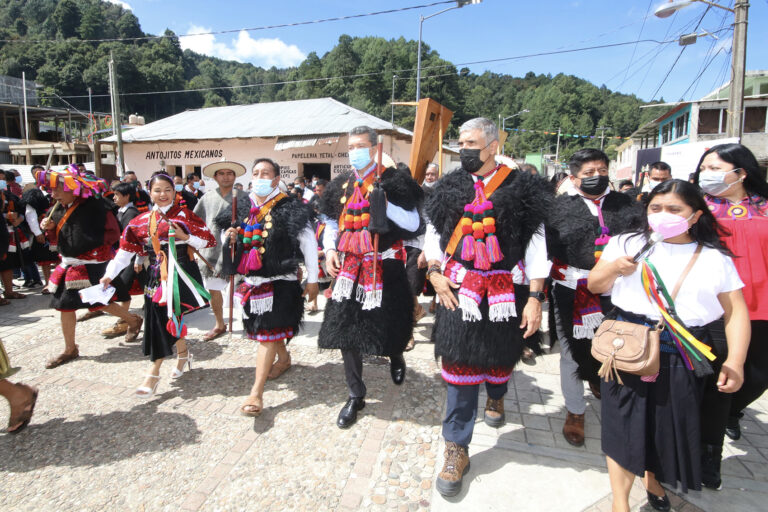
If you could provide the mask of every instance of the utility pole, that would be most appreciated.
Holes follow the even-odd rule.
[[[601,143],[600,150],[603,151],[604,147],[604,134],[606,130],[611,129],[611,127],[599,127],[596,129],[601,131],[601,137],[600,135]]]
[[[561,128],[558,128],[557,138],[556,149],[555,162],[558,163],[559,161],[559,148],[561,133]]]
[[[745,0],[736,0],[734,7],[734,28],[732,52],[732,73],[729,98],[728,102],[727,137],[736,137],[740,139],[742,134],[744,81],[745,71],[747,24],[749,2]]]
[[[117,142],[117,157],[118,163],[117,167],[118,175],[121,180],[125,174],[125,169],[123,147],[121,131],[121,122],[118,90],[113,55],[110,51],[110,60],[108,64],[110,92],[112,107],[112,124],[113,132],[116,136]],[[94,156],[100,159],[100,154]]]
[[[26,80],[25,76],[25,72],[22,72],[22,90],[23,96],[24,118],[24,128],[26,151],[26,164],[31,166],[32,162],[31,151],[29,146],[30,142],[29,137],[29,123],[28,118],[27,99]]]
[[[395,94],[395,82],[398,77],[397,75],[393,75],[392,80],[392,86],[391,107],[391,122],[393,130],[395,126],[394,121],[394,110],[395,104],[394,106]]]

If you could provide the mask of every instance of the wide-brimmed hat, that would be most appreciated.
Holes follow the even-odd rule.
[[[214,178],[215,173],[219,170],[226,169],[232,170],[237,177],[244,175],[247,172],[245,166],[239,163],[232,161],[222,160],[207,165],[202,169],[202,173],[207,177]]]

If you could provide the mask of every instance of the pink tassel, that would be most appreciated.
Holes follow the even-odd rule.
[[[489,270],[491,267],[488,257],[487,251],[484,242],[481,240],[476,240],[474,246],[475,244],[475,252],[474,267],[479,270]]]
[[[262,267],[262,263],[260,253],[258,249],[252,249],[248,255],[247,262],[246,266],[248,271],[257,271]]]
[[[363,255],[371,252],[373,252],[373,247],[371,239],[371,234],[367,229],[363,229],[360,234],[360,249]]]
[[[488,258],[491,263],[496,263],[502,261],[504,257],[502,253],[499,245],[498,238],[494,234],[490,234],[486,236],[485,242]]]
[[[472,261],[475,257],[474,243],[473,239],[471,235],[466,235],[463,240],[462,245],[461,258],[465,261]]]
[[[249,252],[242,255],[239,263],[237,269],[237,273],[242,275],[246,275],[247,273],[247,260],[250,253],[256,251],[254,250],[249,251]]]
[[[162,286],[158,286],[154,294],[153,293],[152,301],[160,305],[164,305],[165,304],[160,304],[160,300],[162,299]]]
[[[360,232],[356,231],[351,234],[349,241],[349,251],[355,254],[360,254]]]
[[[349,252],[349,246],[350,238],[352,233],[346,229],[341,235],[339,240],[338,247],[339,252]]]

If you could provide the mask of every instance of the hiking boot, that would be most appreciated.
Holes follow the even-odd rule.
[[[486,402],[484,413],[484,422],[489,426],[495,428],[501,427],[505,422],[505,417],[503,397],[500,399],[492,399],[489,397]]]
[[[442,496],[451,497],[457,495],[461,490],[463,477],[468,471],[470,467],[470,462],[467,449],[453,442],[446,441],[445,452],[445,460],[444,465],[436,480],[436,489]]]
[[[566,421],[563,428],[563,435],[568,443],[574,446],[584,446],[584,428],[585,414],[576,415],[568,411]]]

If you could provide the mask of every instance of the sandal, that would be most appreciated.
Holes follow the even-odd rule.
[[[4,298],[0,297],[0,306],[5,306],[10,304],[12,303],[8,300]]]
[[[141,386],[136,389],[134,393],[136,397],[143,399],[148,399],[152,397],[155,393],[161,378],[159,375],[146,374],[146,378],[151,378],[156,379],[155,384],[151,388],[147,386]]]
[[[184,361],[184,362],[180,370],[177,366],[174,366],[170,375],[171,379],[177,379],[182,376],[185,372],[185,367],[189,370],[191,370],[191,363],[193,359],[193,355],[188,350],[185,352],[186,356],[181,358],[180,354],[181,353],[177,354],[177,361]]]
[[[35,407],[38,394],[38,389],[22,384],[17,384],[28,388],[32,393],[31,399],[23,408],[20,414],[10,417],[7,432],[11,434],[17,434],[25,429],[29,423],[34,412]]]
[[[58,356],[48,361],[45,366],[46,369],[53,369],[76,359],[79,357],[79,351],[76,345],[75,352],[71,353],[64,352]]]
[[[7,292],[7,290],[4,294],[4,298],[13,300],[20,299],[26,299],[26,296],[20,293],[16,292]]]
[[[212,329],[203,336],[202,341],[211,341],[219,337],[227,332],[227,324],[222,328],[216,328]]]
[[[51,294],[51,292],[46,286],[41,292],[42,295],[47,295]]]
[[[247,417],[256,417],[260,415],[263,409],[263,402],[262,398],[249,396],[247,401],[240,407],[240,414]]]
[[[287,361],[283,362],[278,362],[273,364],[267,377],[268,380],[272,380],[277,378],[287,371],[291,366],[291,359],[289,354]]]
[[[128,326],[124,339],[125,342],[128,343],[136,342],[143,323],[143,318],[139,315],[132,315],[132,320],[127,322]]]

